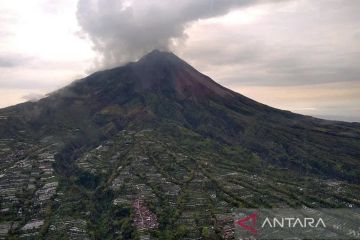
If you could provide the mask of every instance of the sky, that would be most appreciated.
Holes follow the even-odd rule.
[[[33,101],[75,80],[83,77],[95,71],[121,65],[129,61],[134,61],[155,48],[172,51],[199,70],[221,84],[255,100],[277,108],[328,119],[360,122],[360,10],[360,0],[185,0],[179,1],[151,0],[33,0],[29,1],[13,0],[0,0],[0,107],[5,107],[29,100]]]

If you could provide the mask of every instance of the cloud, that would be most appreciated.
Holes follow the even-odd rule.
[[[360,18],[356,10],[360,8],[360,1],[349,1],[347,5],[338,0],[329,1],[321,0],[315,2],[306,0],[269,1],[243,0],[187,0],[177,1],[145,0],[79,0],[77,7],[77,18],[82,30],[81,36],[88,36],[98,54],[97,67],[104,68],[113,67],[138,58],[155,48],[175,51],[198,68],[219,81],[230,84],[240,82],[247,85],[297,85],[343,81],[357,81],[360,75],[359,63],[360,59],[359,34],[359,24]]]
[[[246,86],[239,84],[232,87],[233,90],[240,92],[253,99],[274,107],[307,115],[317,116],[322,118],[335,119],[349,121],[360,121],[360,81],[355,82],[345,82],[313,84],[298,86]]]
[[[0,52],[0,68],[11,68],[20,66],[30,62],[32,59],[32,58],[20,55],[21,54],[1,54]]]
[[[100,54],[100,64],[106,67],[115,66],[130,60],[134,60],[140,57],[147,52],[153,49],[173,49],[186,38],[185,29],[189,24],[200,19],[205,19],[223,15],[235,8],[249,6],[254,4],[268,2],[264,0],[190,0],[173,1],[152,0],[79,0],[77,14],[78,21],[84,32],[88,34],[94,45],[94,49]]]
[[[301,0],[272,4],[255,5],[233,11],[225,16],[199,21],[187,28],[186,33],[189,37],[184,46],[178,50],[183,58],[188,60],[198,69],[231,88],[235,84],[258,86],[274,86],[305,85],[323,83],[360,81],[360,47],[359,42],[360,16],[357,11],[360,7],[360,1],[350,1],[345,4],[338,0],[329,1],[321,0],[315,1]]]

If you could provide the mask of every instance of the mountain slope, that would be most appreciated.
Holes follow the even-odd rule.
[[[359,174],[358,160],[360,159],[360,123],[346,123],[322,120],[282,111],[263,105],[225,88],[219,85],[184,62],[173,54],[155,50],[138,61],[118,68],[96,73],[69,86],[36,103],[28,103],[15,107],[14,113],[21,116],[15,119],[30,124],[29,129],[36,132],[39,136],[51,134],[58,135],[61,128],[81,128],[87,134],[91,132],[102,135],[103,131],[97,131],[107,127],[115,132],[131,126],[140,130],[143,126],[160,125],[164,122],[176,124],[194,130],[202,135],[225,143],[238,144],[251,150],[261,156],[264,160],[290,167],[306,168],[333,177],[339,177],[354,181]]]
[[[358,206],[360,166],[360,124],[321,120],[272,108],[252,100],[223,87],[199,72],[173,54],[155,50],[138,61],[116,68],[95,73],[64,88],[35,103],[26,103],[0,110],[1,162],[1,209],[6,213],[0,223],[13,236],[31,235],[57,239],[64,236],[81,239],[106,237],[110,239],[120,236],[126,239],[143,234],[161,238],[168,234],[177,239],[184,237],[198,237],[208,232],[216,238],[224,237],[219,219],[221,214],[231,214],[233,207],[317,206],[334,207]],[[138,222],[141,212],[146,212],[150,222]],[[333,191],[341,186],[341,192]],[[73,231],[73,226],[80,231]]]

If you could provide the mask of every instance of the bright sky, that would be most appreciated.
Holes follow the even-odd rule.
[[[304,114],[333,119],[352,121],[360,121],[360,17],[360,1],[354,0],[343,1],[339,0],[301,0],[263,1],[245,4],[240,1],[233,4],[229,1],[205,0],[172,2],[157,0],[106,0],[61,0],[57,1],[49,0],[0,0],[0,107],[5,107],[41,96],[86,75],[96,69],[109,67],[138,57],[149,49],[166,45],[186,61],[221,84],[251,98],[271,106]]]
[[[76,1],[67,0],[57,1],[33,0],[29,1],[13,0],[9,1],[5,0],[0,0],[0,108],[25,101],[37,95],[44,94],[54,90],[83,75],[92,63],[94,55],[90,42],[79,37],[80,28],[79,28],[76,17]]]

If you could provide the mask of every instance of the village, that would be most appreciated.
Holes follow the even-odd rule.
[[[158,239],[165,227],[174,229],[172,237],[182,239],[205,239],[214,236],[224,239],[234,239],[235,230],[234,219],[234,212],[241,207],[279,207],[300,206],[305,202],[312,207],[323,206],[325,201],[338,202],[339,206],[357,206],[357,202],[352,198],[353,192],[346,183],[314,179],[312,184],[301,182],[299,177],[297,184],[288,185],[286,181],[277,178],[275,172],[255,173],[240,166],[239,162],[219,158],[215,155],[197,155],[184,151],[170,140],[165,140],[155,130],[147,129],[140,131],[121,131],[112,138],[108,139],[79,155],[70,166],[77,172],[64,179],[56,168],[56,146],[49,143],[36,145],[30,142],[17,142],[11,139],[0,139],[0,196],[1,202],[0,239],[4,239],[8,236],[17,236],[21,239],[32,239],[43,236],[56,239],[64,235],[71,239],[93,239],[92,234],[106,234],[92,228],[94,222],[101,218],[109,229],[113,229],[112,236],[136,236],[140,239]],[[106,189],[110,196],[100,198],[101,205],[94,207],[93,199],[89,198],[89,193],[94,194],[98,188]],[[294,192],[311,194],[311,202],[306,196],[302,198],[294,197]],[[313,186],[321,186],[321,191]],[[65,182],[70,178],[73,183]]]

